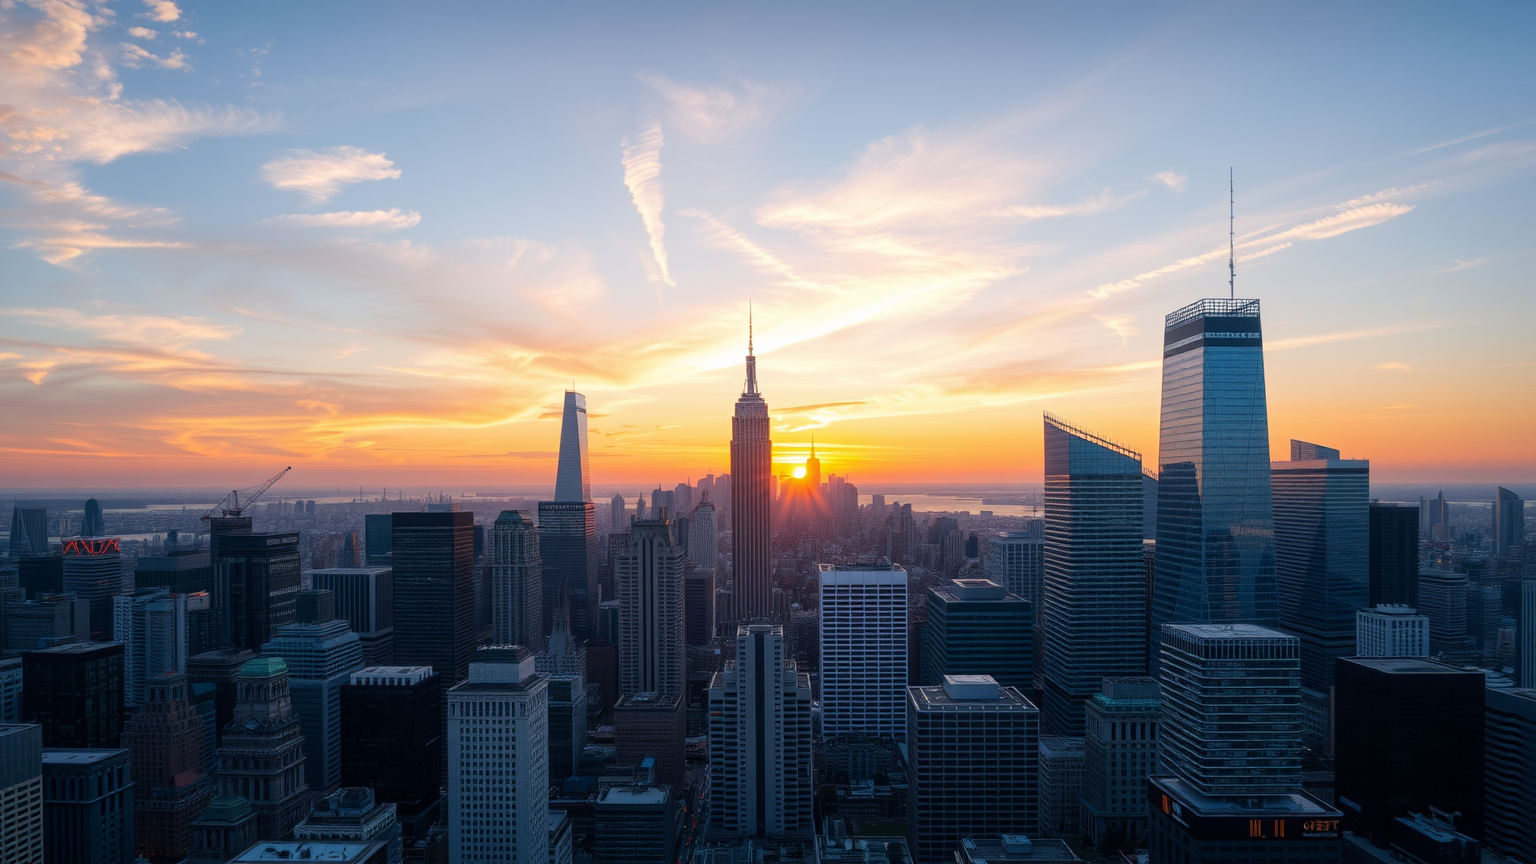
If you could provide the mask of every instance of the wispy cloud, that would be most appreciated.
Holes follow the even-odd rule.
[[[705,143],[718,143],[749,129],[766,124],[784,108],[790,95],[784,88],[774,87],[750,80],[742,81],[738,89],[677,82],[656,73],[642,73],[638,77],[664,99],[670,126],[684,136]]]
[[[1175,193],[1180,193],[1185,190],[1187,181],[1187,176],[1176,173],[1172,171],[1165,171],[1155,174],[1150,178],[1162,184]]]
[[[120,47],[123,53],[123,63],[132,68],[141,68],[147,66],[176,71],[191,71],[191,65],[186,62],[185,54],[179,49],[173,49],[166,57],[161,57],[133,43],[122,43]]]
[[[660,177],[661,165],[660,155],[663,144],[663,133],[659,123],[652,123],[631,142],[627,138],[622,141],[623,155],[624,179],[648,236],[654,267],[650,274],[651,280],[675,287],[676,283],[671,276],[665,244],[665,228],[662,217],[665,198]]]
[[[1508,130],[1520,124],[1508,124],[1475,132],[1446,141],[1427,146],[1410,151],[1403,155],[1410,156],[1418,155],[1473,140]]]
[[[1358,229],[1375,226],[1412,211],[1413,205],[1377,203],[1352,208],[1337,214],[1294,226],[1281,232],[1264,237],[1262,242],[1268,243],[1273,241],[1293,238],[1316,240],[1332,238]]]
[[[1071,205],[1015,205],[987,211],[987,215],[1028,220],[1081,215],[1090,215],[1121,208],[1146,195],[1145,190],[1117,197],[1106,191]]]
[[[1413,368],[1410,364],[1399,361],[1391,361],[1378,364],[1372,368],[1380,370],[1393,371],[1412,372]]]
[[[1482,265],[1487,262],[1485,258],[1478,258],[1469,260],[1453,259],[1453,266],[1436,271],[1436,275],[1460,271],[1477,267]]]
[[[351,146],[338,146],[320,150],[292,150],[264,164],[261,169],[264,179],[276,189],[304,193],[314,203],[325,202],[348,184],[377,180],[398,179],[403,173],[382,153],[375,153]]]
[[[331,227],[396,230],[414,227],[420,222],[420,214],[414,210],[403,211],[397,207],[389,210],[361,211],[346,211],[312,214],[291,214],[274,217],[270,221],[309,227]]]
[[[14,308],[0,308],[0,314],[50,328],[86,332],[109,340],[150,345],[166,345],[178,347],[197,341],[227,341],[242,332],[241,328],[217,323],[204,318],[174,315],[149,315],[89,314],[70,308]]]

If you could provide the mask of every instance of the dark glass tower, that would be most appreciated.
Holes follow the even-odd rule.
[[[342,785],[372,787],[379,802],[395,803],[402,826],[410,837],[422,837],[439,815],[441,798],[440,790],[444,745],[440,721],[445,700],[439,677],[426,667],[374,667],[352,673],[351,682],[340,689]]]
[[[1028,692],[1033,684],[1032,639],[1034,616],[1031,604],[991,580],[975,578],[961,578],[927,589],[927,619],[921,632],[919,685],[942,686],[945,675],[991,675],[999,685]]]
[[[1334,659],[1355,654],[1355,613],[1369,602],[1369,461],[1339,459],[1339,451],[1293,440],[1291,444],[1291,461],[1273,463],[1272,472],[1279,613],[1281,626],[1300,638],[1301,682],[1304,699],[1326,702],[1328,689],[1333,685]]]
[[[490,533],[491,599],[494,645],[522,645],[536,651],[542,651],[545,645],[545,631],[542,623],[543,589],[538,530],[523,512],[507,509],[499,514]]]
[[[587,412],[585,396],[568,390],[565,394],[554,500],[538,503],[538,523],[542,572],[541,625],[545,635],[551,631],[561,596],[567,599],[572,633],[579,641],[596,637],[597,608],[600,598],[598,583],[598,565],[601,552],[595,528],[595,505],[591,502],[587,431]]]
[[[397,665],[430,666],[440,675],[440,685],[444,692],[467,675],[469,657],[474,649],[473,567],[472,544],[473,513],[465,512],[393,513],[394,629],[394,657]]]
[[[23,653],[23,718],[25,722],[40,724],[43,729],[43,746],[51,748],[116,748],[120,741],[124,703],[124,645],[114,643],[74,643]]]
[[[1042,722],[1046,734],[1076,737],[1084,735],[1084,703],[1102,690],[1103,678],[1143,676],[1147,667],[1147,642],[1143,627],[1146,591],[1143,557],[1143,478],[1140,454],[1046,414],[1044,421],[1045,494],[1044,635]]]
[[[1259,300],[1204,299],[1174,312],[1165,319],[1159,459],[1157,534],[1151,637],[1156,641],[1164,623],[1253,623],[1270,626],[1278,622],[1267,412]]]
[[[755,358],[749,329],[749,352],[746,358],[746,380],[732,420],[731,461],[732,589],[731,601],[734,623],[769,618],[772,608],[770,546],[771,472],[772,444],[770,435],[768,407],[757,386]]]
[[[298,532],[280,534],[254,533],[213,535],[217,542],[217,551],[214,557],[215,600],[222,605],[221,616],[225,624],[228,644],[231,648],[259,651],[261,646],[275,635],[278,628],[296,621],[296,598],[301,582],[301,564]]]
[[[1524,540],[1524,501],[1512,491],[1502,487],[1497,487],[1494,505],[1494,553],[1499,556],[1509,556],[1512,547],[1518,547]]]
[[[1397,605],[1418,606],[1417,587],[1420,512],[1418,507],[1389,504],[1373,503],[1369,505],[1369,559],[1368,563],[1369,605]]]

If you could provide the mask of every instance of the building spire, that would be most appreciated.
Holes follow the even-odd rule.
[[[748,354],[746,358],[746,371],[747,375],[743,394],[744,396],[757,395],[757,387],[755,361],[753,342],[753,328],[751,304],[749,299],[749,337]]]
[[[1229,299],[1235,299],[1235,197],[1234,170],[1229,166]]]

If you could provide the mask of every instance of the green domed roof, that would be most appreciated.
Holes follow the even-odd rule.
[[[270,677],[288,672],[288,667],[285,661],[279,657],[259,657],[248,661],[242,665],[238,675],[256,677]]]

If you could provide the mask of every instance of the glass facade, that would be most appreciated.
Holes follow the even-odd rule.
[[[1000,685],[1026,692],[1032,687],[1034,614],[1031,605],[1020,597],[1010,594],[990,580],[962,579],[927,589],[927,619],[922,628],[919,685],[942,685],[944,675],[991,675]]]
[[[473,513],[467,512],[393,513],[392,533],[395,609],[394,653],[397,664],[431,666],[441,675],[441,686],[446,690],[467,675],[470,656],[474,649],[473,565],[472,544]]]
[[[1047,414],[1044,421],[1045,486],[1044,647],[1043,725],[1047,734],[1077,737],[1084,734],[1084,702],[1101,691],[1103,678],[1145,674],[1147,645],[1144,631],[1146,582],[1143,560],[1143,484],[1140,454],[1073,427]]]
[[[1274,624],[1278,622],[1267,413],[1259,301],[1206,299],[1176,311],[1166,318],[1159,455],[1157,534],[1151,637],[1156,640],[1161,624],[1173,622]]]
[[[538,507],[538,526],[542,572],[542,626],[545,633],[551,632],[563,594],[568,606],[572,634],[581,641],[600,635],[596,632],[597,605],[599,601],[598,563],[601,552],[595,529],[595,505],[590,502],[539,502]]]

